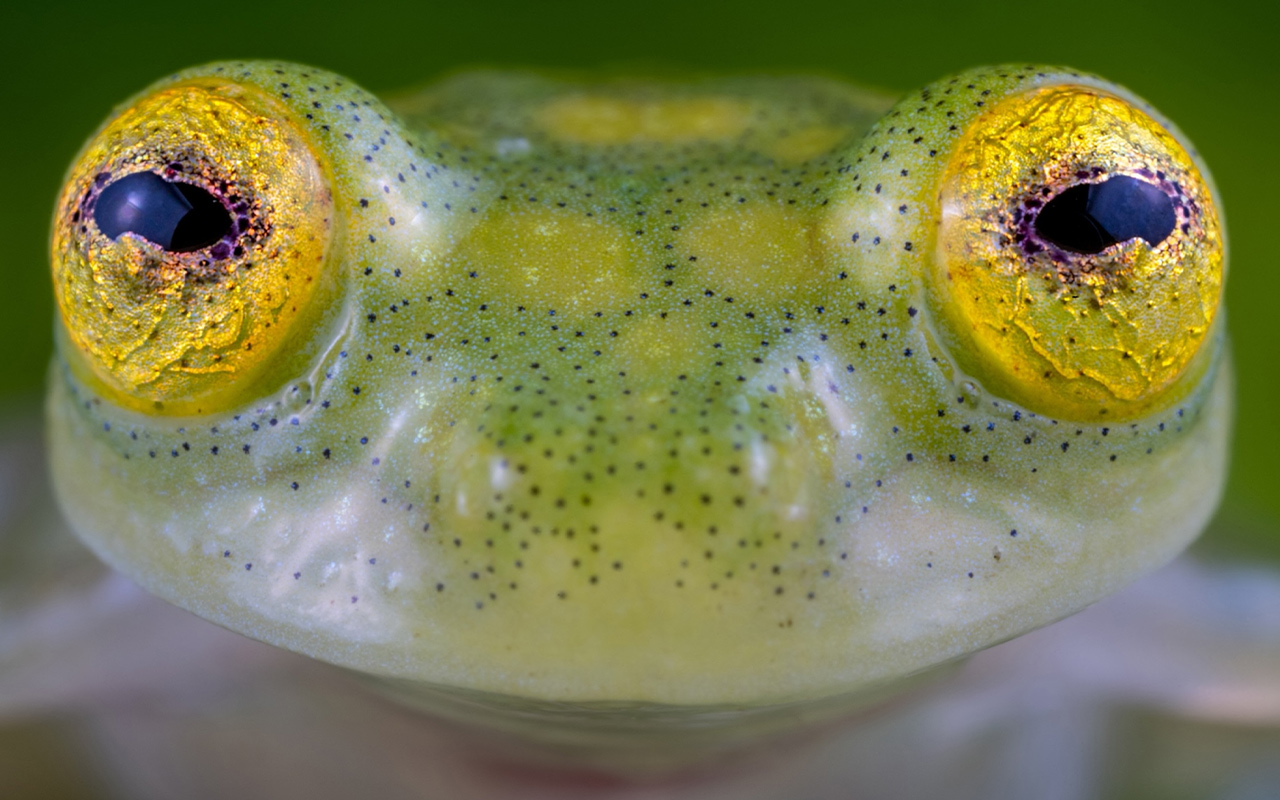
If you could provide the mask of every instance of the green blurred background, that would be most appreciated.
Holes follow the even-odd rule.
[[[697,69],[822,71],[902,92],[969,65],[1013,61],[1060,63],[1102,74],[1139,92],[1179,124],[1198,146],[1213,171],[1226,207],[1232,257],[1227,296],[1238,371],[1238,422],[1228,497],[1201,549],[1238,557],[1280,559],[1280,416],[1274,413],[1280,380],[1275,349],[1280,340],[1280,278],[1271,237],[1280,233],[1278,130],[1280,123],[1280,9],[1264,2],[948,2],[944,0],[862,3],[851,0],[742,0],[737,3],[560,1],[534,2],[327,2],[308,3],[6,3],[0,14],[0,62],[7,77],[0,89],[0,241],[4,242],[0,296],[0,342],[6,343],[0,378],[0,408],[34,407],[50,352],[52,305],[46,261],[49,217],[64,169],[81,143],[116,103],[167,72],[210,59],[277,58],[312,63],[344,74],[377,93],[470,65],[586,67],[636,62]]]

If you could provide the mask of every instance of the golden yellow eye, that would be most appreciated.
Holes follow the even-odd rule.
[[[307,138],[275,100],[260,91],[228,82],[196,79],[145,96],[117,115],[90,141],[72,169],[56,210],[52,247],[54,289],[66,333],[97,388],[122,405],[153,412],[194,413],[230,403],[255,384],[310,310],[330,239],[332,201],[325,170]]]
[[[1210,191],[1191,157],[1164,126],[1123,99],[1090,87],[1062,85],[1013,96],[998,103],[972,124],[958,144],[940,187],[941,220],[931,294],[957,364],[997,392],[1043,414],[1075,420],[1125,419],[1176,399],[1190,389],[1208,360],[1206,342],[1218,307],[1224,275],[1222,230]]]

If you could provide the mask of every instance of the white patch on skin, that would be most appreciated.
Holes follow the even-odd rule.
[[[859,426],[855,420],[855,415],[849,404],[842,399],[841,395],[828,387],[842,383],[848,385],[849,381],[842,376],[837,377],[827,363],[822,363],[811,371],[807,388],[822,404],[833,429],[841,436],[857,437],[859,433]],[[849,392],[861,401],[862,397],[859,391]]]
[[[825,245],[838,259],[856,264],[856,268],[848,271],[849,277],[859,283],[863,292],[876,293],[883,291],[883,287],[900,279],[901,264],[885,250],[892,231],[899,229],[898,212],[885,199],[877,203],[849,201],[823,218],[821,232]],[[876,236],[882,236],[882,243],[876,247],[871,244]],[[852,231],[860,234],[857,243],[851,240]],[[857,255],[843,252],[852,249]],[[869,248],[871,253],[864,253]]]
[[[494,151],[497,156],[502,157],[525,154],[531,150],[531,145],[527,138],[521,137],[500,138],[495,142]]]
[[[334,562],[330,562],[323,568],[320,583],[322,585],[327,585],[334,575],[337,574],[340,569],[339,565]]]
[[[496,456],[490,459],[490,484],[495,491],[504,491],[512,484],[512,476],[510,471],[507,466],[505,457]]]
[[[767,486],[771,470],[772,459],[771,447],[756,439],[751,445],[750,473],[753,481],[760,487]]]

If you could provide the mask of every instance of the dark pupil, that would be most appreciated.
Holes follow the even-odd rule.
[[[168,182],[153,172],[138,172],[122,178],[108,185],[100,194],[94,212],[94,221],[103,234],[114,239],[127,232],[135,233],[169,251],[182,252],[198,250],[216,243],[226,235],[232,226],[231,215],[212,194],[194,185]]]
[[[1063,191],[1046,204],[1035,220],[1035,231],[1041,238],[1065,250],[1085,254],[1097,253],[1110,246],[1140,236],[1154,248],[1171,233],[1177,221],[1172,202],[1166,193],[1157,187],[1129,176],[1116,176],[1096,184],[1078,184]]]

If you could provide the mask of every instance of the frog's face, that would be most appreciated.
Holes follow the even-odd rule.
[[[222,64],[178,74],[129,102],[96,134],[72,169],[56,214],[53,248],[60,353],[50,379],[50,435],[58,493],[78,532],[104,558],[165,598],[253,637],[379,675],[538,700],[756,705],[854,692],[916,672],[1067,615],[1176,554],[1199,530],[1220,492],[1231,397],[1218,301],[1225,269],[1223,236],[1207,176],[1178,133],[1129,93],[1088,76],[1029,67],[970,72],[890,103],[843,85],[808,78],[574,82],[523,75],[463,74],[389,108],[337,76],[291,65]]]

